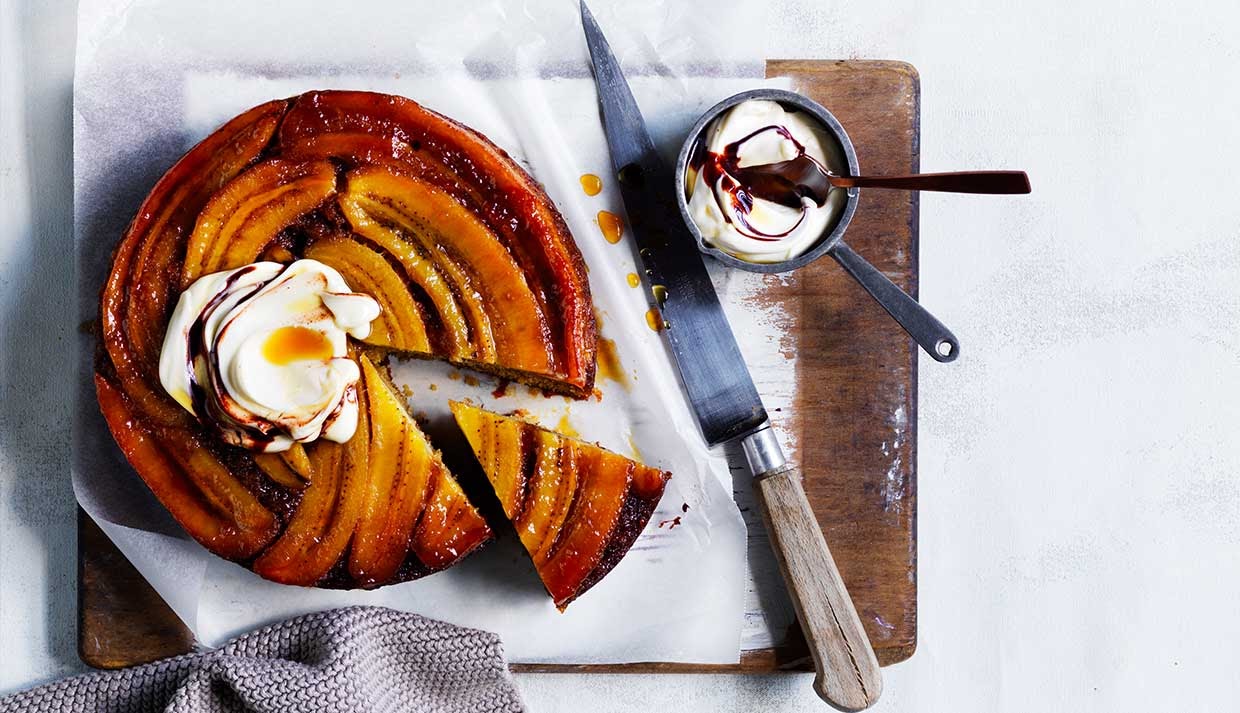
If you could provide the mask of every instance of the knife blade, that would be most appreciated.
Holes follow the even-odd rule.
[[[633,237],[650,287],[666,326],[666,335],[687,396],[705,438],[712,445],[740,438],[770,538],[817,671],[814,687],[820,698],[843,710],[860,710],[873,704],[881,694],[882,682],[877,659],[805,494],[799,468],[786,461],[710,280],[703,259],[672,201],[674,182],[668,168],[658,155],[639,108],[601,29],[582,0],[581,14],[598,92],[601,118]]]
[[[637,247],[690,403],[706,441],[713,446],[757,430],[767,419],[767,414],[726,319],[697,245],[684,227],[672,197],[673,181],[669,167],[658,155],[630,89],[598,25],[583,2],[582,14],[595,74],[604,129],[632,235]]]

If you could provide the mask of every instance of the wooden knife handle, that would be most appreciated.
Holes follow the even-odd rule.
[[[865,709],[877,701],[881,693],[882,679],[877,659],[806,497],[799,467],[790,464],[759,477],[757,484],[767,528],[816,667],[815,690],[823,700],[841,710],[854,711]]]

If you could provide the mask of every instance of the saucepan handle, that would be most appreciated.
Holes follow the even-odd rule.
[[[831,249],[830,254],[905,330],[931,357],[940,362],[951,362],[957,358],[960,348],[956,337],[946,326],[845,243],[841,240]]]

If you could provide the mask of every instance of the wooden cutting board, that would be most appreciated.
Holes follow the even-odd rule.
[[[791,419],[795,456],[801,463],[809,498],[882,665],[910,658],[916,646],[916,463],[917,352],[911,340],[832,260],[824,259],[785,278],[767,277],[758,298],[768,304],[779,303],[793,318],[784,352],[796,355],[796,380],[788,414],[774,414],[777,420]],[[919,170],[920,92],[916,69],[901,62],[772,60],[767,63],[767,76],[791,78],[794,88],[825,105],[841,121],[855,145],[862,170],[868,173],[913,173]],[[118,668],[184,653],[194,645],[187,629],[88,516],[79,515],[79,648],[82,661],[97,668]],[[916,193],[864,190],[847,237],[849,244],[910,293],[916,296],[918,268],[918,206]],[[657,663],[614,665],[514,665],[513,669],[529,671],[767,671],[808,666],[803,640],[794,624],[767,646],[744,650],[739,665],[715,666]],[[773,570],[760,521],[755,516],[750,527],[752,567],[769,578]],[[738,503],[747,511],[748,484],[738,484]]]

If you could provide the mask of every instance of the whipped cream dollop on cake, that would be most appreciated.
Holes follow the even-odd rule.
[[[742,260],[758,263],[782,262],[808,251],[833,227],[847,201],[846,191],[832,190],[826,175],[848,169],[840,147],[813,116],[767,100],[747,100],[727,110],[706,127],[689,161],[685,184],[690,215],[707,243]]]
[[[160,358],[160,379],[164,389],[181,405],[219,433],[226,442],[255,451],[276,452],[288,450],[294,442],[310,442],[320,438],[346,443],[355,433],[358,421],[356,385],[361,374],[357,362],[349,356],[348,336],[363,340],[381,311],[378,302],[367,295],[352,292],[339,272],[317,261],[304,259],[285,265],[273,262],[261,262],[200,277],[180,296],[167,331]]]

